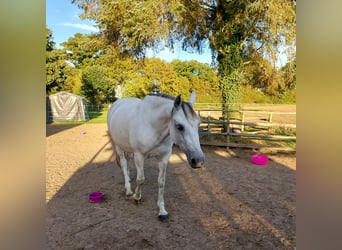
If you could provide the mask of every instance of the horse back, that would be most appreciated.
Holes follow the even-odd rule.
[[[117,101],[113,103],[108,112],[107,117],[107,124],[110,135],[114,143],[122,148],[126,151],[131,151],[132,149],[130,144],[129,146],[130,138],[129,139],[132,123],[133,125],[132,121],[137,118],[138,107],[141,100],[137,98],[125,98]]]

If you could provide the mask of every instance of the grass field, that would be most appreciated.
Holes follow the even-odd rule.
[[[106,123],[108,109],[104,109],[101,111],[96,111],[90,112],[88,113],[90,120],[89,119],[88,123]]]
[[[104,109],[101,111],[88,111],[89,121],[83,121],[65,122],[55,122],[51,123],[52,125],[57,124],[55,125],[72,124],[86,124],[84,123],[95,124],[106,123],[108,109]]]

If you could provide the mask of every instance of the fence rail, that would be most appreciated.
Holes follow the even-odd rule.
[[[200,130],[201,144],[208,145],[226,146],[227,148],[232,147],[259,148],[266,148],[290,151],[295,151],[295,147],[290,147],[283,144],[272,145],[270,142],[289,142],[296,143],[296,112],[262,111],[264,110],[225,110],[214,107],[214,108],[205,107],[201,108],[195,106],[195,110],[201,118]],[[210,139],[206,140],[209,136],[215,140]]]
[[[200,130],[201,144],[205,145],[224,146],[228,148],[232,147],[255,148],[267,148],[288,151],[295,151],[295,146],[291,145],[287,147],[287,144],[295,144],[296,140],[296,112],[282,112],[271,110],[270,111],[250,109],[234,110],[228,110],[222,109],[222,104],[197,104],[193,107],[201,119]],[[105,116],[108,106],[106,105],[87,105],[87,109],[90,120],[102,118],[101,122],[105,122]],[[52,112],[48,113],[52,118]],[[277,145],[271,145],[275,143]]]

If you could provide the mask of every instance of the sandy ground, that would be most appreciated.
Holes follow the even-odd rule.
[[[169,223],[162,223],[158,220],[157,193],[158,187],[157,182],[158,170],[153,158],[145,162],[145,183],[143,187],[143,201],[138,205],[125,196],[123,176],[120,168],[115,165],[110,142],[107,132],[106,124],[86,124],[82,125],[47,125],[46,146],[46,200],[47,206],[46,233],[48,249],[264,249],[294,249],[296,245],[296,159],[294,154],[269,154],[270,160],[266,166],[256,166],[251,163],[250,158],[255,153],[253,150],[235,149],[228,151],[224,148],[206,146],[202,148],[206,157],[206,167],[201,169],[191,169],[187,164],[183,153],[175,146],[167,171],[165,195],[165,206],[170,216]],[[89,203],[87,195],[95,191],[103,191],[105,199],[100,203]],[[130,160],[131,177],[133,181],[136,173]]]

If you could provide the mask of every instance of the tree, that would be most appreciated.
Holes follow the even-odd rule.
[[[282,78],[282,82],[283,88],[288,89],[295,89],[296,87],[296,59],[295,59],[292,61],[288,62],[285,66],[281,68]]]
[[[218,78],[216,72],[216,70],[211,68],[208,64],[204,64],[194,60],[188,61],[175,60],[171,62],[171,63],[178,76],[178,77],[182,77],[187,79],[190,86],[190,90],[196,91],[197,97],[197,102],[221,102],[221,96]]]
[[[53,40],[53,35],[51,30],[46,27],[46,51],[49,52],[55,49],[55,42]]]
[[[46,94],[55,93],[62,90],[65,82],[67,78],[66,71],[67,65],[64,59],[63,51],[59,50],[55,48],[55,44],[53,40],[52,31],[46,27]]]
[[[108,102],[112,102],[115,95],[115,86],[112,81],[108,76],[107,71],[102,67],[98,65],[95,65],[87,67],[83,70],[82,78],[83,84],[82,88],[82,92],[91,104],[99,104]]]
[[[100,55],[105,47],[102,40],[97,36],[93,34],[84,34],[76,33],[73,37],[69,38],[68,41],[61,43],[64,49],[66,54],[66,58],[73,64],[74,64],[76,68],[81,68],[93,65]]]
[[[162,44],[171,47],[176,40],[182,41],[184,48],[200,50],[206,40],[209,39],[211,48],[219,54],[225,54],[226,44],[237,44],[244,50],[248,44],[255,44],[254,53],[260,53],[270,57],[274,64],[280,44],[292,45],[295,40],[295,28],[296,17],[295,13],[296,1],[290,0],[277,0],[273,1],[255,0],[180,0],[171,1],[163,0],[130,1],[126,0],[119,1],[99,0],[70,0],[84,10],[83,17],[95,20],[98,24],[102,34],[113,44],[125,51],[137,55],[147,48],[159,49]]]
[[[261,90],[264,94],[273,95],[279,90],[281,83],[281,78],[278,69],[273,67],[270,61],[264,58],[257,54],[252,55],[257,58],[252,58],[251,62],[245,66],[246,72],[247,80],[246,84],[248,84],[254,88]]]
[[[68,66],[66,69],[66,73],[67,77],[63,86],[63,89],[61,90],[73,93],[78,95],[82,95],[82,84],[83,86],[82,79],[82,72],[74,67]]]
[[[239,88],[246,80],[246,71],[245,66],[251,59],[250,54],[258,54],[262,56],[253,58],[267,58],[271,63],[274,68],[280,46],[292,46],[295,42],[296,18],[296,1],[290,0],[276,0],[272,1],[256,0],[158,0],[134,1],[124,0],[120,1],[98,0],[71,0],[84,10],[83,17],[92,19],[97,22],[103,36],[108,42],[120,50],[121,54],[128,54],[137,57],[143,56],[147,48],[159,49],[164,46],[171,48],[176,41],[181,42],[185,50],[196,50],[200,52],[204,44],[208,41],[213,54],[217,56],[218,64],[218,73],[221,84],[223,101],[238,102]]]
[[[160,59],[156,58],[145,58],[142,63],[136,64],[135,69],[129,75],[129,80],[125,83],[126,92],[126,96],[132,96],[143,97],[148,94],[156,90],[173,95],[181,94],[185,98],[189,97],[190,89],[189,82],[184,79],[180,79],[177,75],[172,66],[172,65]]]

